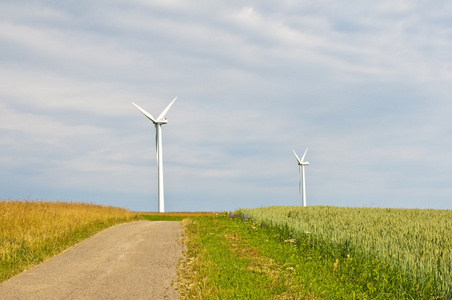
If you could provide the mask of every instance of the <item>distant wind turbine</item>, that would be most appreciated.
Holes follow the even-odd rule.
[[[149,119],[155,124],[156,134],[156,149],[158,168],[158,204],[159,212],[164,213],[164,196],[163,173],[163,167],[162,142],[161,129],[161,125],[169,123],[165,117],[170,108],[177,98],[177,96],[162,112],[156,120],[150,113],[149,113],[134,103],[131,103],[139,110]]]
[[[296,150],[293,150],[299,166],[299,193],[301,193],[301,183],[303,188],[303,193],[302,198],[304,208],[306,205],[306,196],[305,177],[305,166],[309,165],[309,162],[305,161],[304,160],[305,157],[308,150],[308,148],[307,148],[301,160],[300,159],[297,155],[295,151]]]

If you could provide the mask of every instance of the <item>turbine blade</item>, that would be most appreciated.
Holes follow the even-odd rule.
[[[307,148],[301,160],[301,162],[303,162],[305,157],[308,150],[308,148]]]
[[[300,165],[301,162],[294,149],[293,151],[298,162]]]
[[[159,125],[156,125],[155,137],[156,151],[156,158],[158,163],[159,150],[158,145],[158,135],[157,130],[158,130],[157,126]]]
[[[169,110],[170,108],[177,98],[176,96],[172,101],[164,110],[159,116],[157,119],[158,120],[160,120],[164,118],[166,114]]]
[[[133,102],[131,103],[139,110],[149,119],[155,123],[156,123],[156,121],[152,115],[137,105]]]
[[[299,165],[299,194],[301,194],[301,165]]]

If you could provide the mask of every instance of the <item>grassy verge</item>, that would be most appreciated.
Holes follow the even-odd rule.
[[[308,234],[300,238],[296,238],[287,230],[283,230],[244,219],[243,215],[231,218],[226,214],[211,218],[188,219],[184,221],[186,229],[186,256],[179,269],[179,290],[182,299],[436,299],[430,296],[412,297],[392,284],[394,271],[390,266],[368,257],[350,257],[343,253],[331,251],[328,246],[324,248],[317,240],[314,248]],[[381,274],[388,274],[382,278]]]
[[[92,235],[104,229],[117,224],[140,219],[140,215],[123,209],[89,204],[54,202],[12,201],[0,201],[0,283],[24,271],[57,254]]]
[[[325,288],[313,284],[307,280],[313,274],[304,272],[307,266],[297,259],[299,252],[295,246],[281,240],[280,234],[269,229],[252,223],[232,221],[224,215],[220,217],[197,219],[185,222],[187,247],[186,260],[183,264],[179,274],[180,283],[179,290],[182,299],[309,299],[324,299]]]

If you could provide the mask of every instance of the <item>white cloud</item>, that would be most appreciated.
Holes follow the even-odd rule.
[[[436,197],[429,203],[434,207],[444,207],[451,164],[449,152],[451,137],[450,115],[451,41],[450,10],[437,4],[397,1],[340,3],[332,1],[283,1],[276,4],[253,1],[246,4],[240,1],[195,3],[190,1],[117,1],[65,4],[36,3],[23,6],[13,2],[0,4],[0,15],[4,21],[0,25],[0,109],[5,117],[0,118],[0,161],[4,168],[0,176],[6,196],[21,195],[22,191],[39,193],[40,197],[61,193],[60,198],[89,200],[106,194],[112,203],[121,203],[123,197],[133,198],[133,209],[147,210],[149,198],[156,194],[154,128],[129,102],[133,101],[156,115],[176,96],[180,97],[168,114],[169,124],[163,127],[165,172],[169,205],[175,209],[233,209],[238,207],[298,203],[298,171],[291,150],[301,151],[309,146],[308,199],[312,204],[349,205],[417,206],[421,201],[419,195],[430,192]],[[419,187],[418,167],[429,179],[425,186]]]

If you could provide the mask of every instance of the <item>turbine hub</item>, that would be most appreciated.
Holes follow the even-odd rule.
[[[157,120],[156,123],[159,124],[167,124],[168,122],[169,121],[165,118],[163,119]]]

